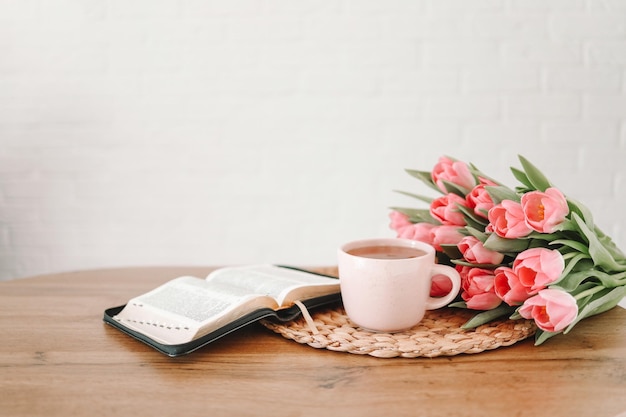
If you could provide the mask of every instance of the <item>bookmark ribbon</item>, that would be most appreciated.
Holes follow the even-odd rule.
[[[315,334],[319,334],[319,331],[316,326],[313,319],[312,318],[306,307],[301,301],[297,300],[293,303],[298,306],[301,311],[304,318],[312,333]]]

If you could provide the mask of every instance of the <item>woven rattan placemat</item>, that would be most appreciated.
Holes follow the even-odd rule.
[[[268,320],[261,320],[261,324],[288,339],[317,348],[324,348],[329,350],[384,358],[401,357],[409,358],[424,357],[451,356],[463,353],[472,354],[511,345],[533,335],[537,329],[531,320],[510,320],[506,319],[496,320],[471,330],[465,330],[460,327],[473,316],[473,312],[455,308],[444,308],[437,310],[427,311],[422,321],[409,330],[396,333],[377,333],[365,330],[353,324],[347,316],[342,306],[312,311],[311,316],[315,325],[316,331],[302,317],[288,323],[279,323]]]

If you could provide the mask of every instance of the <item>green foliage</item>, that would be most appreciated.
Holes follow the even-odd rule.
[[[475,237],[483,244],[484,248],[505,255],[501,265],[483,264],[468,262],[455,244],[442,245],[438,259],[446,259],[446,264],[493,270],[500,266],[512,267],[513,262],[518,254],[530,248],[557,249],[562,256],[565,266],[559,278],[549,285],[550,289],[567,292],[576,300],[578,311],[577,318],[561,332],[551,332],[539,329],[535,336],[535,344],[539,345],[557,334],[570,332],[575,325],[585,318],[604,312],[616,306],[619,301],[626,296],[626,257],[610,238],[596,227],[591,211],[579,202],[567,197],[568,215],[551,234],[534,231],[524,237],[513,239],[503,238],[490,231],[488,218],[476,214],[472,209],[457,204],[458,211],[462,213],[466,224],[459,229],[462,235]],[[523,194],[530,192],[544,192],[553,186],[546,176],[534,165],[519,154],[521,168],[511,167],[511,171],[519,184],[512,189],[488,177],[472,164],[466,165],[478,184],[483,178],[496,185],[484,185],[485,189],[496,206],[506,200],[520,203]],[[478,312],[462,327],[468,329],[475,328],[498,318],[507,317],[514,320],[522,318],[519,312],[519,306],[510,306],[503,302],[500,306],[490,310]],[[433,218],[427,209],[392,208],[407,215],[411,223],[426,222],[436,225],[441,224]],[[441,195],[442,191],[433,181],[431,171],[405,170],[412,176],[418,179]],[[453,193],[465,199],[471,191],[451,182],[443,181],[447,193]],[[430,205],[435,199],[422,195],[398,191],[402,194]],[[449,306],[468,309],[465,301],[457,301]]]

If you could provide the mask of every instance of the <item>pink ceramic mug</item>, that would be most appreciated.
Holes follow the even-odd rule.
[[[392,238],[381,238],[354,241],[343,245],[338,251],[338,265],[341,291],[344,307],[349,318],[356,324],[366,329],[381,332],[394,332],[409,329],[421,321],[426,311],[443,307],[453,301],[460,289],[461,281],[458,272],[450,266],[435,264],[435,248],[425,243],[406,239]],[[429,295],[433,276],[440,274],[447,276],[452,283],[452,290],[446,295],[437,299]]]

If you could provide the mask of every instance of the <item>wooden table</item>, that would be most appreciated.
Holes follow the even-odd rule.
[[[125,303],[128,299],[179,275],[205,276],[212,268],[162,268],[114,269],[63,273],[0,283],[0,416],[248,416],[266,415],[279,416],[508,416],[569,416],[614,417],[626,412],[626,310],[618,307],[604,314],[583,321],[568,336],[557,336],[538,348],[529,339],[510,347],[472,355],[426,359],[384,359],[316,349],[287,340],[256,323],[187,356],[170,358],[104,324],[103,309]]]

